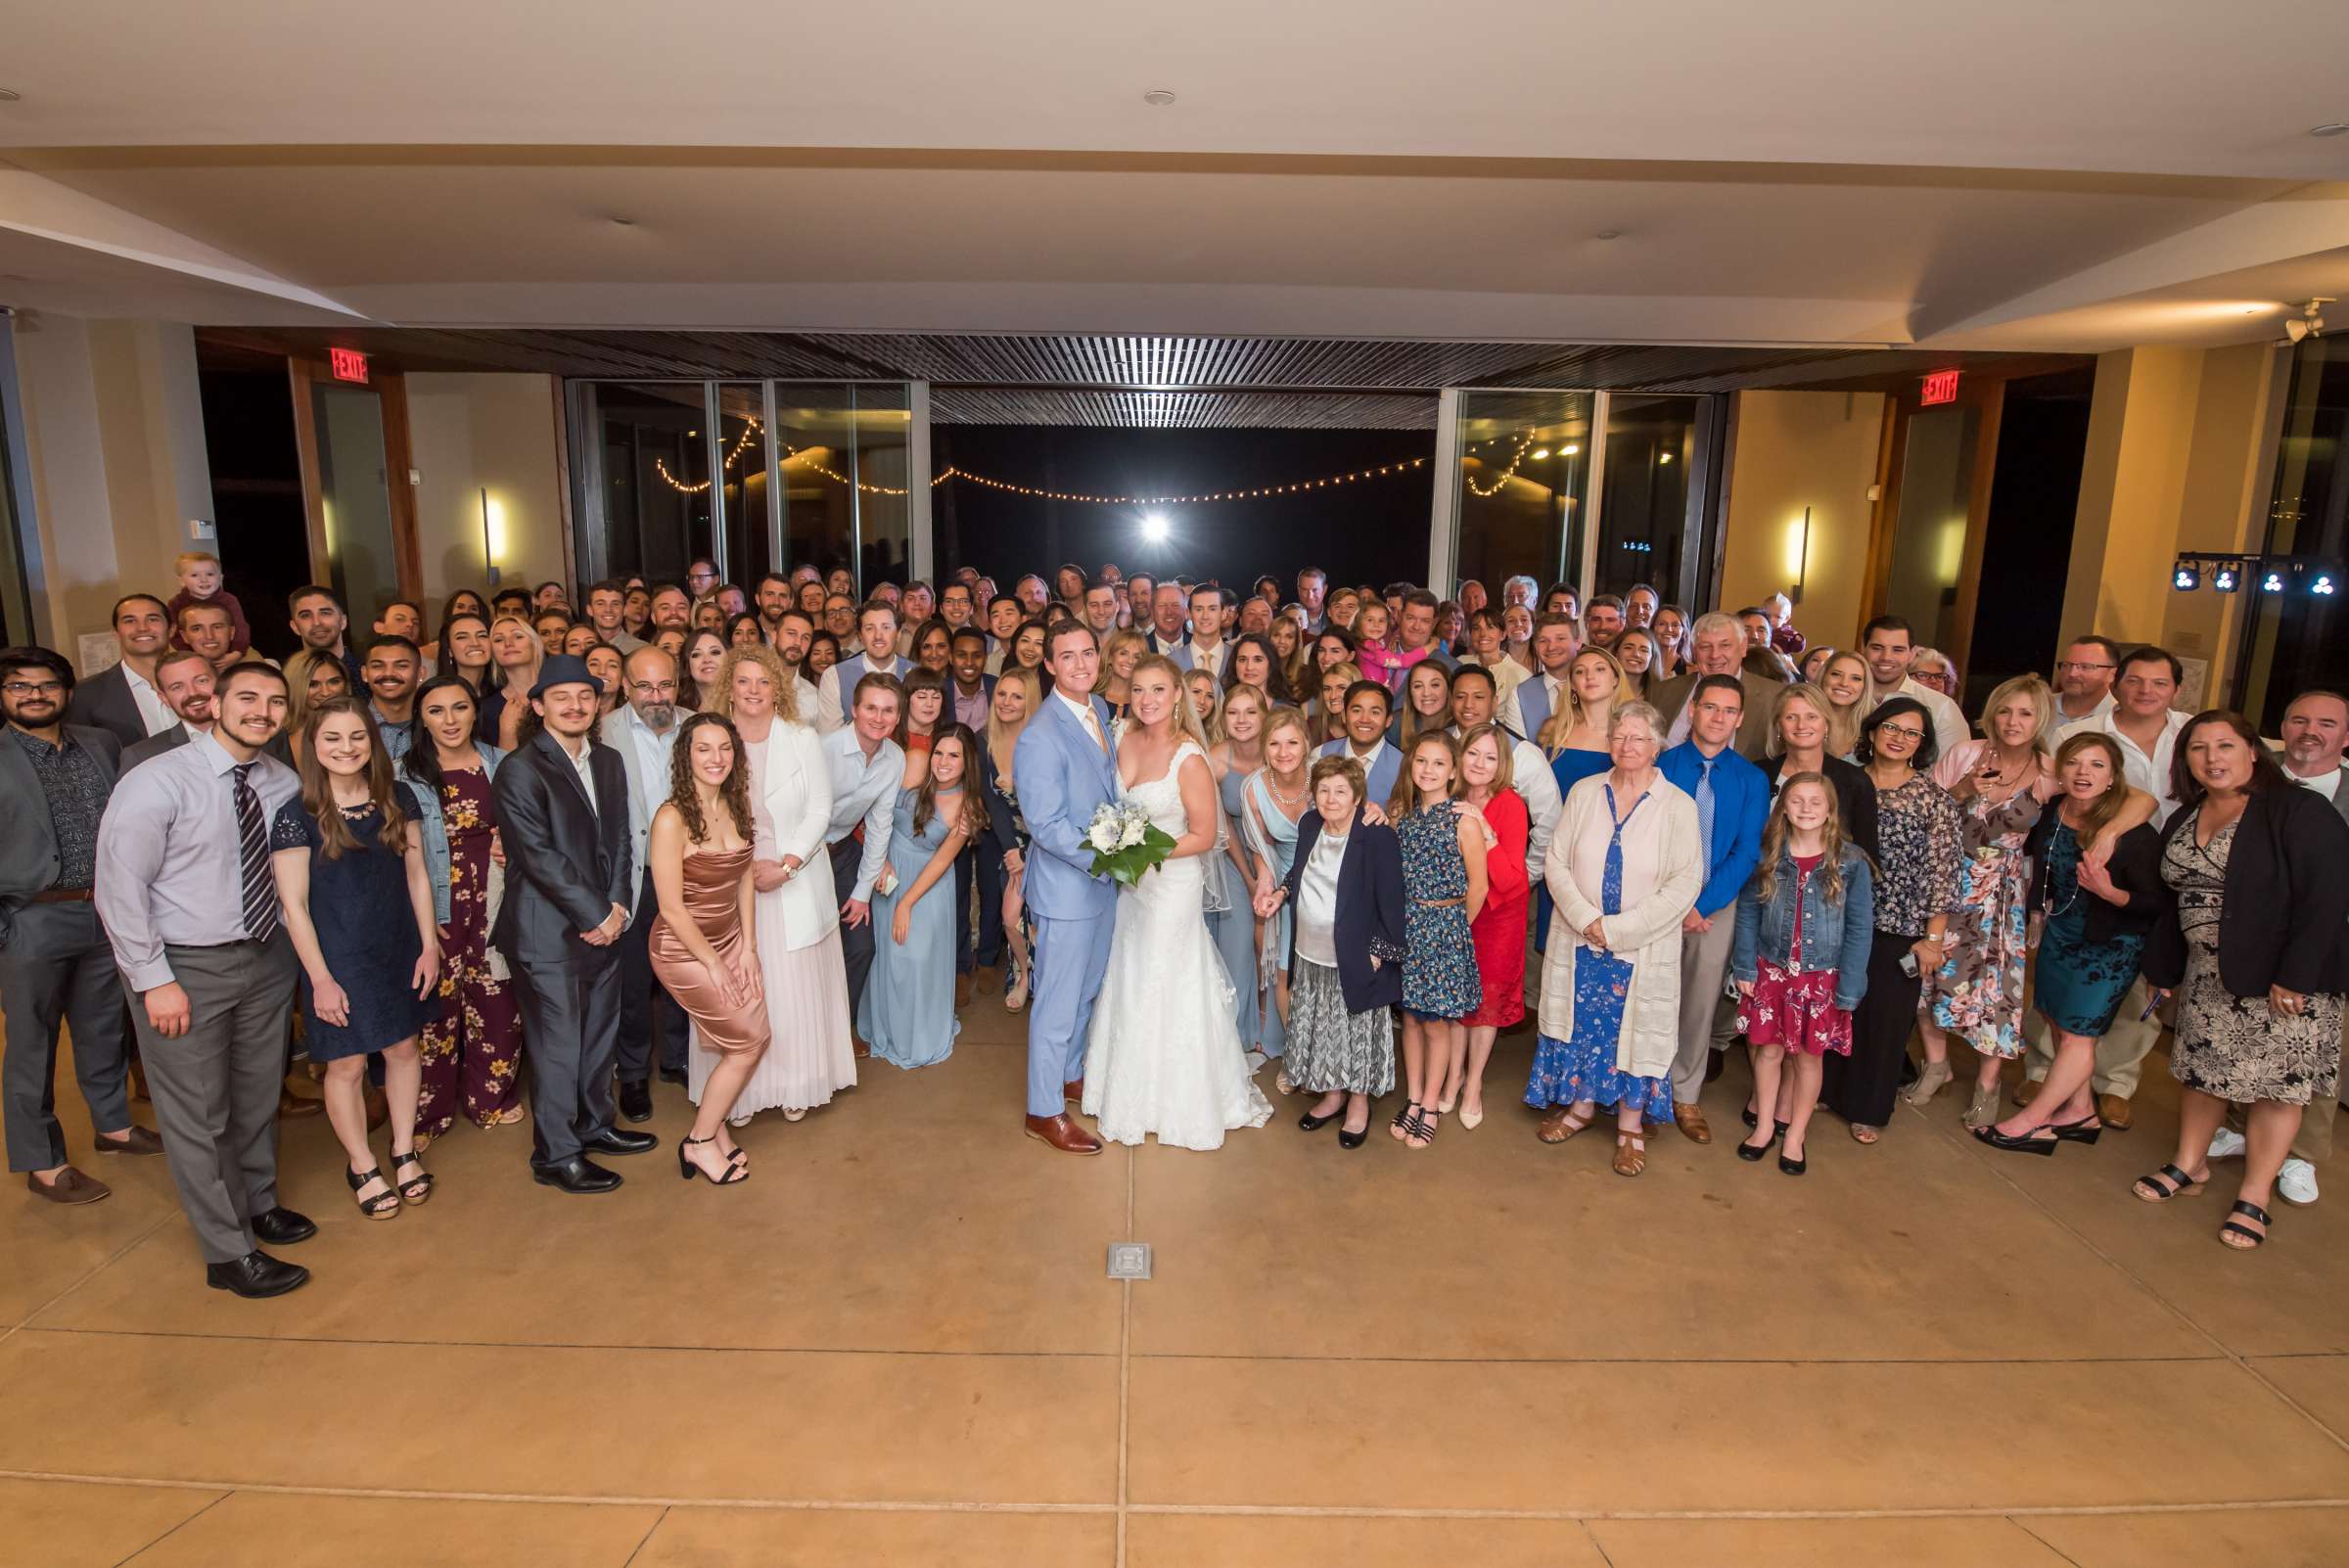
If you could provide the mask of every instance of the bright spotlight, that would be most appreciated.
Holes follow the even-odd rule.
[[[1142,534],[1147,542],[1155,544],[1165,542],[1171,534],[1171,524],[1164,514],[1150,513],[1144,515],[1141,521]]]
[[[2336,583],[2334,577],[2328,573],[2320,573],[2311,583],[2310,593],[2321,596],[2333,596],[2336,592]]]
[[[2272,594],[2280,593],[2284,586],[2284,578],[2280,572],[2269,571],[2263,577],[2260,584],[2261,591]]]
[[[2239,586],[2239,576],[2237,569],[2233,565],[2220,565],[2213,571],[2212,585],[2216,591],[2223,593],[2234,593]]]
[[[2174,588],[2179,591],[2190,591],[2198,586],[2200,579],[2199,571],[2191,565],[2181,563],[2174,572],[2173,580]]]
[[[1551,455],[1549,447],[1542,447],[1535,450],[1532,455],[1535,460],[1545,460]]]

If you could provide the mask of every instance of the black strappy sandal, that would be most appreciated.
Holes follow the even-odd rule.
[[[410,1205],[421,1205],[429,1200],[435,1184],[435,1176],[421,1167],[420,1150],[413,1150],[404,1155],[395,1152],[392,1155],[394,1165],[394,1177],[404,1167],[413,1166],[419,1170],[419,1176],[402,1181],[395,1180],[394,1184],[403,1202]]]
[[[1407,1148],[1422,1149],[1431,1146],[1437,1135],[1440,1120],[1431,1120],[1431,1113],[1438,1119],[1443,1115],[1432,1107],[1418,1107],[1419,1114],[1413,1118],[1406,1131],[1405,1142]]]
[[[380,1166],[371,1166],[366,1172],[353,1172],[346,1167],[345,1179],[363,1216],[372,1221],[390,1220],[396,1217],[402,1201],[398,1192],[387,1183],[387,1190],[371,1198],[357,1198],[355,1194],[370,1181],[381,1178]]]
[[[728,1161],[723,1176],[710,1176],[690,1159],[686,1152],[688,1146],[715,1144],[714,1136],[703,1138],[684,1137],[680,1140],[678,1155],[681,1178],[689,1181],[700,1176],[714,1185],[736,1184],[747,1179],[748,1173],[743,1165]]]
[[[2173,1164],[2165,1164],[2157,1173],[2140,1177],[2133,1185],[2132,1192],[2142,1201],[2160,1204],[2197,1192],[2209,1180],[2207,1176],[2197,1179]]]
[[[2092,1145],[2097,1143],[2103,1125],[2092,1115],[2075,1122],[2062,1124],[2048,1124],[2049,1129],[2061,1141]]]
[[[1399,1140],[1407,1139],[1416,1121],[1420,1108],[1417,1102],[1406,1102],[1405,1107],[1394,1117],[1390,1124],[1391,1133]]]
[[[2257,1232],[2231,1218],[2221,1224],[2220,1233],[2221,1242],[2233,1250],[2245,1251],[2254,1250],[2265,1244],[2272,1222],[2269,1213],[2257,1205],[2238,1200],[2232,1206],[2231,1215],[2241,1215],[2258,1222],[2263,1228]],[[2231,1235],[2246,1238],[2239,1242],[2228,1239]]]

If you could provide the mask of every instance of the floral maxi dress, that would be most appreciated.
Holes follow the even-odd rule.
[[[491,845],[496,826],[489,781],[477,769],[447,771],[440,789],[442,814],[449,846],[450,916],[445,934],[436,1014],[419,1037],[422,1076],[417,1125],[419,1131],[435,1138],[453,1127],[461,1092],[464,1114],[479,1127],[486,1127],[511,1114],[519,1102],[517,1077],[521,1056],[521,1028],[518,999],[488,943],[490,917]]]
[[[2045,807],[2027,787],[1997,803],[1975,793],[1961,803],[1961,860],[1957,902],[1946,925],[1946,960],[1926,985],[1933,1024],[1962,1038],[1979,1053],[2011,1059],[2023,1055],[2022,1022],[2031,865],[2023,845]]]

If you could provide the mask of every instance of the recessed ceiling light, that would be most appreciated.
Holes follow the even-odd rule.
[[[1601,241],[1613,241],[1622,237],[1622,231],[1614,229],[1599,230],[1594,237]]]
[[[2309,135],[2320,137],[2329,137],[2349,134],[2349,121],[2336,121],[2321,124],[2311,128]]]
[[[1176,96],[1173,91],[1165,89],[1146,90],[1142,96],[1145,103],[1153,107],[1169,107],[1176,101]]]

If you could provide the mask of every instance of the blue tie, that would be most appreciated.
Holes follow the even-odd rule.
[[[1709,880],[1715,857],[1714,847],[1715,796],[1710,776],[1717,760],[1700,758],[1700,777],[1692,794],[1699,820],[1700,838],[1705,859],[1706,873]]]

